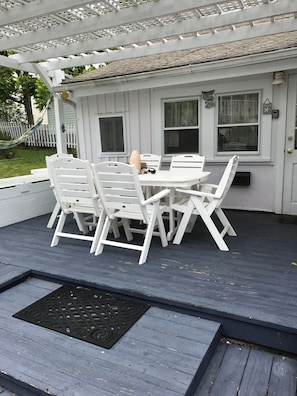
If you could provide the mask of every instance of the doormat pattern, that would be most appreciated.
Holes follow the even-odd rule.
[[[137,302],[124,298],[96,289],[88,288],[75,285],[65,285],[37,301],[13,315],[13,317],[62,333],[71,337],[86,341],[104,348],[109,349],[123,336],[144,313],[149,309],[150,305]]]

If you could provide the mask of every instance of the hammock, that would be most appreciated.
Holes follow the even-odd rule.
[[[43,112],[42,116],[38,118],[37,122],[30,128],[25,131],[21,136],[15,139],[13,139],[9,141],[4,140],[0,140],[0,150],[4,149],[8,149],[16,146],[20,144],[27,139],[39,128],[42,123],[44,115],[50,103],[50,99],[49,99]]]

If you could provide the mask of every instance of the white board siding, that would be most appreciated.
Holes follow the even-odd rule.
[[[246,164],[239,162],[238,172],[251,172],[251,180],[249,186],[232,186],[229,191],[224,201],[224,207],[230,209],[263,211],[268,212],[275,212],[275,167],[271,164],[259,164],[254,163]],[[212,172],[208,182],[217,184],[221,177],[226,164],[221,163],[219,164],[206,164],[205,170]]]
[[[279,120],[272,120],[270,116],[262,115],[262,103],[267,97],[273,102],[273,94],[271,82],[271,73],[256,76],[221,80],[221,81],[202,82],[149,89],[142,89],[125,92],[117,92],[87,97],[82,98],[81,114],[85,148],[85,157],[94,162],[105,160],[112,160],[127,161],[132,150],[136,149],[142,152],[151,152],[162,155],[163,147],[163,136],[162,131],[163,125],[162,100],[169,98],[194,97],[200,98],[200,154],[206,155],[207,170],[212,172],[211,181],[217,181],[221,175],[227,162],[233,153],[216,153],[216,106],[212,108],[205,108],[205,104],[200,92],[214,90],[216,95],[256,91],[260,92],[260,132],[259,153],[239,153],[240,157],[239,171],[251,171],[251,185],[244,187],[238,186],[232,187],[225,202],[227,208],[267,211],[276,211],[276,165],[278,154],[273,150],[280,150],[279,146],[272,146],[272,140],[277,131],[278,138],[284,132],[275,127],[285,114],[286,101],[282,102],[279,107],[281,116]],[[127,135],[126,154],[117,156],[101,156],[100,151],[99,123],[98,119],[100,115],[110,115],[122,113],[125,119],[125,128]],[[171,156],[163,156],[163,167],[168,166]]]
[[[151,127],[151,99],[149,90],[133,91],[126,93],[120,92],[118,93],[85,97],[78,102],[78,127],[79,139],[81,146],[80,157],[87,158],[94,162],[105,160],[112,160],[127,161],[133,149],[143,152],[152,152],[152,141],[153,133]],[[100,154],[99,116],[110,116],[122,114],[124,118],[124,127],[126,135],[125,146],[126,151],[122,154],[116,155]]]

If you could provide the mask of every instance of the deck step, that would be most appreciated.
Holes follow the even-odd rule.
[[[5,289],[9,288],[25,279],[32,272],[29,270],[12,265],[0,263],[0,292],[5,290]]]
[[[138,395],[171,396],[192,395],[203,375],[220,339],[220,324],[215,322],[152,306],[114,346],[108,350],[23,321],[12,317],[13,314],[59,287],[59,284],[35,278],[29,278],[23,282],[14,286],[0,294],[0,384],[16,393],[28,396],[35,395],[55,395],[64,396],[101,394],[100,396],[123,395]]]

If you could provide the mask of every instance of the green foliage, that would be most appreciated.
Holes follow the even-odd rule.
[[[0,148],[0,160],[6,159],[10,159],[14,157],[15,155],[15,150],[13,149],[5,149],[1,150]],[[10,141],[10,136],[5,132],[4,131],[0,131],[0,140]]]
[[[18,88],[19,92],[23,94],[27,94],[31,96],[35,96],[35,90],[36,82],[37,78],[34,76],[26,72],[19,72],[17,77],[16,80],[16,87]]]
[[[28,73],[0,66],[0,121],[25,122],[30,125],[34,124],[32,107],[31,102],[31,97],[33,97],[37,108],[41,111],[46,105],[51,94],[47,87],[41,78]],[[77,67],[69,68],[64,70],[66,74],[76,76],[94,69],[94,66],[84,67],[86,66],[79,66]],[[0,55],[8,56],[8,52],[2,52]]]
[[[69,68],[63,69],[64,73],[72,76],[75,77],[79,75],[84,74],[95,69],[95,67],[91,65],[92,66],[85,67],[87,66],[80,66]]]
[[[35,91],[34,99],[36,107],[39,111],[43,110],[47,103],[51,95],[51,94],[47,87],[43,81],[42,79],[38,78],[37,80],[36,78]]]

